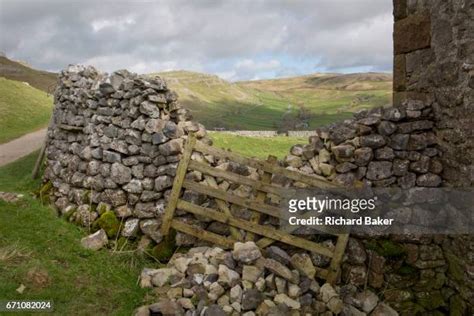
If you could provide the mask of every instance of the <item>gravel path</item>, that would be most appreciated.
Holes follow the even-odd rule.
[[[40,148],[44,141],[46,134],[47,129],[45,128],[28,134],[7,143],[0,144],[0,166],[2,166],[20,158]]]

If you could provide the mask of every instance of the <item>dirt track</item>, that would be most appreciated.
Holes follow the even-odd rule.
[[[32,152],[40,148],[44,141],[46,133],[46,128],[25,135],[21,137],[7,143],[0,144],[0,166],[7,164]]]

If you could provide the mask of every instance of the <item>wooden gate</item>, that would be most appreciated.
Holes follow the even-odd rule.
[[[348,240],[348,234],[332,234],[338,237],[334,250],[332,250],[320,244],[291,234],[292,233],[259,224],[262,213],[282,220],[282,210],[278,207],[265,202],[268,193],[282,197],[287,189],[271,184],[272,175],[277,175],[306,184],[311,187],[324,188],[332,188],[337,187],[322,177],[308,175],[286,169],[277,165],[275,157],[270,156],[267,161],[244,157],[235,153],[213,147],[196,140],[195,136],[190,134],[186,142],[182,158],[178,166],[172,189],[164,215],[161,230],[162,235],[166,236],[171,228],[210,242],[226,248],[232,248],[235,242],[243,240],[239,229],[246,231],[246,240],[254,240],[255,235],[263,236],[255,242],[262,249],[277,241],[331,258],[329,269],[317,268],[317,276],[326,280],[330,283],[334,283],[339,275],[341,262]],[[191,159],[192,152],[199,152],[205,155],[211,155],[217,158],[222,158],[263,171],[260,182],[238,174],[213,167]],[[208,218],[229,225],[231,236],[223,236],[215,233],[200,229],[173,218],[177,208],[183,211]],[[233,183],[252,187],[257,193],[255,198],[245,198],[229,193],[218,187],[213,177],[224,179]],[[183,188],[214,198],[219,210],[201,206],[179,199]],[[228,203],[234,204],[252,210],[250,221],[235,217],[231,213]],[[206,185],[186,179],[187,170],[195,170],[212,177],[208,177]]]

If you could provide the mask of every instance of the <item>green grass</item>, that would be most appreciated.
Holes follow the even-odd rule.
[[[29,66],[17,61],[8,59],[8,58],[0,56],[0,76],[8,79],[23,82],[28,82],[32,86],[45,92],[52,93],[54,92],[54,89],[57,83],[57,74],[45,71],[38,70],[34,69]]]
[[[221,148],[230,149],[234,152],[250,157],[255,157],[265,159],[270,155],[273,155],[281,159],[287,154],[292,146],[299,143],[304,144],[308,142],[307,138],[299,137],[288,137],[284,136],[270,137],[252,137],[240,136],[216,132],[209,132],[210,137],[213,141],[213,146]]]
[[[216,76],[186,71],[172,71],[158,74],[166,79],[170,87],[178,93],[179,99],[184,106],[191,110],[195,119],[204,124],[207,128],[222,127],[233,130],[280,130],[305,129],[297,123],[306,122],[308,130],[348,118],[357,110],[385,105],[391,103],[391,75],[374,73],[350,74],[318,74],[289,78],[230,83]],[[303,120],[300,113],[306,113],[307,117]]]
[[[25,194],[25,198],[16,203],[7,203],[0,200],[0,299],[17,300],[54,300],[55,315],[130,315],[135,308],[141,305],[147,291],[137,286],[137,279],[143,266],[153,266],[146,259],[135,254],[103,250],[95,252],[84,249],[80,246],[80,239],[87,234],[83,229],[57,217],[56,212],[31,197],[30,192],[38,188],[40,182],[29,179],[36,156],[32,154],[13,163],[0,168],[0,191],[20,192]],[[22,295],[16,290],[22,284],[26,287]]]
[[[47,125],[52,111],[52,97],[47,95],[46,93],[21,82],[6,79],[0,77],[0,124],[1,128],[0,133],[0,143],[5,143],[26,133],[31,132]]]

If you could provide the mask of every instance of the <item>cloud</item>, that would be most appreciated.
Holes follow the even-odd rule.
[[[83,63],[92,64],[106,71],[125,68],[140,72],[150,72],[175,69],[185,69],[220,74],[231,80],[243,80],[272,77],[287,74],[299,74],[320,71],[342,71],[365,70],[384,71],[391,70],[392,56],[392,0],[309,0],[287,1],[283,0],[227,1],[210,0],[190,1],[181,0],[157,1],[109,1],[76,0],[72,1],[46,0],[0,0],[0,50],[5,51],[9,57],[27,61],[36,67],[56,71],[71,63]]]

